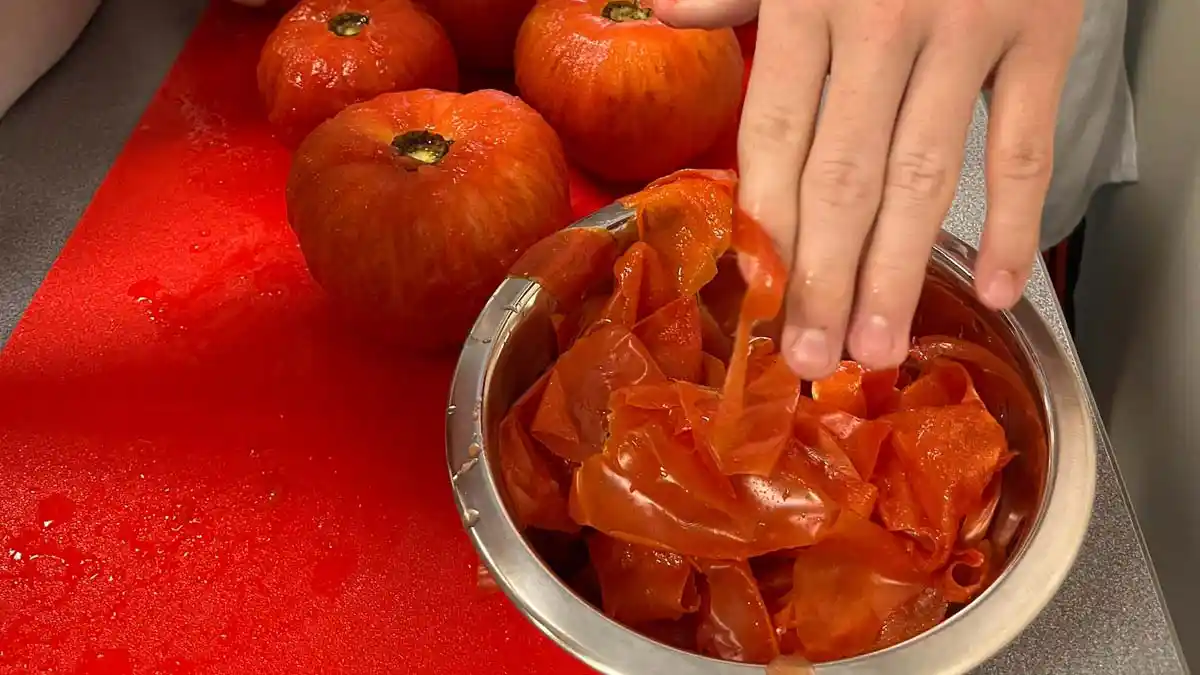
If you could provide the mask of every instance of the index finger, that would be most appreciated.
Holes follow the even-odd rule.
[[[760,20],[755,59],[753,63],[738,137],[739,201],[746,212],[760,222],[773,241],[782,258],[790,268],[797,228],[800,175],[810,146],[822,89],[829,62],[829,36],[824,17],[809,6],[789,0],[764,0],[760,9]]]

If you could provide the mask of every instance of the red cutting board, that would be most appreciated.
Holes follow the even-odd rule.
[[[290,153],[273,138],[258,104],[253,72],[259,49],[275,18],[221,1],[206,14],[104,182],[0,357],[0,673],[313,675],[538,673],[561,675],[589,672],[537,632],[503,597],[476,590],[475,558],[452,503],[444,460],[443,412],[453,363],[410,361],[357,338],[330,316],[285,222],[284,187]],[[581,216],[614,196],[577,178],[573,197]]]

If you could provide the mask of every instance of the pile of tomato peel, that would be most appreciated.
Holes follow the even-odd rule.
[[[784,653],[822,662],[874,652],[932,628],[987,587],[1002,569],[1022,516],[1008,513],[1004,528],[992,528],[1006,463],[1045,439],[1034,432],[1015,439],[996,416],[1038,420],[1034,399],[1012,365],[985,348],[957,337],[927,336],[916,339],[908,362],[896,370],[868,372],[848,360],[829,378],[809,384],[797,380],[768,334],[781,308],[787,272],[764,232],[734,206],[735,179],[729,173],[685,171],[664,178],[624,202],[637,210],[637,240],[627,247],[603,229],[569,228],[531,249],[513,271],[538,280],[557,302],[555,321],[560,351],[555,363],[512,407],[499,427],[499,467],[513,517],[557,574],[616,621],[677,647],[732,661],[767,664]],[[990,390],[982,398],[975,383],[987,381]]]

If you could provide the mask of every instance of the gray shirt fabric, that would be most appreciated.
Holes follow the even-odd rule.
[[[1054,171],[1043,215],[1041,242],[1042,248],[1049,248],[1068,236],[1079,224],[1095,191],[1106,184],[1136,181],[1137,163],[1133,110],[1124,57],[1127,0],[1085,0],[1085,11],[1075,55],[1069,71],[1060,105],[1055,141]]]

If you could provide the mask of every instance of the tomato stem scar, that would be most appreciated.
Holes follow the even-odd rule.
[[[406,132],[396,136],[391,144],[396,150],[405,156],[426,165],[435,165],[442,161],[448,153],[453,142],[438,134],[428,130],[418,130]]]
[[[357,35],[369,24],[370,20],[369,16],[361,13],[353,12],[344,12],[333,17],[328,24],[329,30],[336,35],[340,37],[352,37]]]
[[[649,20],[653,14],[652,8],[642,6],[638,0],[610,0],[602,10],[601,15],[605,18],[615,22],[636,21]]]

